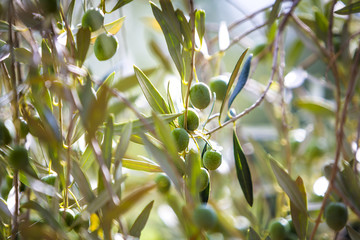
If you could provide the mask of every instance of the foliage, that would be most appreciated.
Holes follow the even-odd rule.
[[[279,0],[228,25],[224,21],[218,24],[218,34],[214,33],[212,19],[208,17],[205,2],[190,0],[162,0],[148,3],[129,0],[94,1],[56,0],[5,0],[0,5],[0,239],[271,239],[357,239],[360,234],[360,181],[359,177],[360,141],[359,67],[360,63],[359,1]],[[123,26],[131,26],[131,20],[143,18],[137,14],[130,18],[122,16],[124,9],[140,7],[146,7],[153,16],[147,20],[151,32],[141,43],[153,51],[156,60],[150,68],[141,67],[144,52],[132,62],[132,55],[137,49],[129,48]],[[338,224],[335,218],[338,214],[325,206],[340,206],[344,216]],[[243,22],[251,28],[241,33],[237,28]],[[250,24],[257,17],[266,19],[261,25]],[[99,78],[104,65],[112,70]],[[233,8],[240,8],[240,4],[227,0]],[[141,36],[140,28],[135,27],[132,31]],[[131,74],[123,73],[130,66]]]

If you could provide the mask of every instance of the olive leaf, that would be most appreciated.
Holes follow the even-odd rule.
[[[225,93],[223,101],[222,101],[219,113],[219,122],[220,122],[223,109],[228,98],[233,84],[240,69],[240,67],[245,56],[248,50],[247,48],[242,54],[238,60],[232,73],[229,80],[227,87],[226,93]]]
[[[358,2],[355,2],[346,6],[345,7],[340,9],[334,12],[337,14],[344,15],[348,15],[353,13],[357,13],[360,12],[360,1],[356,1]]]
[[[134,66],[135,75],[136,75],[140,86],[143,92],[145,97],[152,108],[155,112],[162,114],[166,114],[170,113],[170,112],[169,108],[164,99],[148,78],[138,67]]]
[[[302,240],[306,238],[307,229],[308,225],[308,218],[307,213],[308,212],[300,210],[290,199],[290,205],[291,215],[294,226],[296,230],[297,236],[298,236],[300,240]],[[295,182],[302,196],[303,200],[305,203],[305,207],[307,207],[307,200],[305,188],[304,183],[301,177],[298,177]]]
[[[122,159],[122,167],[130,169],[139,171],[152,172],[163,172],[163,171],[160,167],[160,166],[149,160],[145,159],[145,157],[143,157],[143,160],[141,160],[125,158]]]
[[[181,51],[181,41],[182,41],[180,28],[178,20],[174,10],[171,10],[172,7],[167,7],[167,13],[165,10],[161,11],[154,3],[150,2],[153,13],[155,18],[159,24],[163,32],[167,45],[169,52],[182,79],[184,79],[184,68]],[[171,13],[175,14],[174,15],[173,17]],[[175,21],[174,17],[175,15],[176,21]],[[161,1],[161,3],[163,2],[165,1]]]
[[[234,128],[233,133],[233,147],[235,164],[237,176],[239,182],[245,197],[245,198],[250,206],[254,205],[253,204],[253,188],[251,174],[247,161],[247,160],[240,145],[238,138],[236,134],[236,130]]]
[[[150,214],[151,210],[153,206],[154,200],[153,200],[146,206],[137,218],[133,224],[129,232],[131,236],[133,236],[139,238],[140,238],[141,232],[144,228],[146,224]]]
[[[203,39],[205,32],[205,11],[201,9],[197,9],[195,13],[195,25],[200,41],[200,45],[202,45]]]
[[[290,200],[299,210],[303,212],[307,212],[306,202],[305,201],[303,195],[299,189],[297,183],[293,180],[291,178],[288,174],[275,160],[270,157],[270,164],[274,174],[280,186],[288,196]]]
[[[111,13],[125,5],[133,1],[134,0],[119,0],[112,9],[109,13]]]
[[[247,81],[250,69],[252,56],[254,55],[250,54],[247,59],[240,74],[237,84],[235,87],[235,88],[229,99],[228,105],[228,109],[230,109],[231,105],[236,97],[238,95],[245,85]]]
[[[89,29],[90,28],[80,28],[77,33],[76,38],[77,45],[76,58],[78,60],[78,64],[80,68],[85,60],[90,44],[91,33]]]
[[[272,9],[269,15],[268,24],[268,26],[271,26],[277,18],[279,13],[281,4],[283,0],[276,0],[272,7]]]

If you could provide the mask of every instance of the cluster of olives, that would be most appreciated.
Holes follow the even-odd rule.
[[[107,60],[114,56],[117,50],[118,46],[118,41],[115,35],[107,34],[108,33],[103,33],[96,37],[94,47],[94,51],[95,55],[98,60],[103,61]],[[101,10],[93,8],[89,8],[85,13],[82,18],[82,27],[87,28],[92,32],[99,30],[103,26],[104,22],[104,15]]]
[[[348,213],[346,205],[340,202],[331,202],[326,206],[325,211],[325,215],[324,213],[326,223],[328,227],[337,232],[344,228],[347,222],[348,218]],[[269,231],[271,239],[277,240],[294,239],[298,239],[295,228],[291,220],[287,220],[283,218],[278,218],[272,220],[269,225]]]
[[[188,148],[190,140],[190,136],[197,130],[200,124],[200,119],[197,111],[193,108],[188,108],[186,122],[185,121],[185,112],[178,117],[178,121],[179,127],[172,130],[171,134],[175,142],[178,151],[182,156],[186,155],[187,162],[192,157],[200,157],[198,153],[191,152],[185,152]],[[216,93],[216,100],[222,101],[225,96],[227,88],[227,81],[225,76],[219,76],[210,80],[210,88],[204,83],[200,82],[193,85],[190,89],[189,95],[192,106],[201,110],[209,106],[211,99],[211,92]],[[202,155],[201,167],[198,178],[198,191],[201,192],[205,190],[209,185],[210,177],[209,171],[215,170],[221,165],[222,159],[222,154],[211,148],[205,151]],[[193,219],[195,224],[201,229],[208,230],[214,228],[217,222],[217,216],[215,211],[208,205],[202,204],[195,207],[193,214]],[[171,189],[171,183],[170,178],[163,174],[158,174],[155,180],[159,192],[166,193]]]
[[[216,100],[222,101],[225,97],[227,88],[227,79],[225,76],[221,75],[216,77],[215,77],[210,80],[210,88],[204,83],[203,82],[199,82],[193,85],[190,89],[189,96],[190,96],[190,100],[193,106],[199,109],[204,109],[210,104],[211,98],[211,92],[214,92],[216,96]]]

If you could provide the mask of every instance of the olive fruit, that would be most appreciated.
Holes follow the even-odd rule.
[[[288,233],[290,233],[290,226],[287,220],[283,218],[277,218],[279,219],[274,219],[270,222],[269,226],[269,230],[271,239],[276,240],[281,240],[285,239]]]
[[[205,168],[201,168],[200,170],[199,179],[199,190],[200,192],[206,189],[207,185],[208,187],[210,177],[208,172]]]
[[[192,109],[188,109],[187,114],[187,124],[186,128],[191,131],[193,131],[197,129],[199,125],[200,122],[198,114]],[[180,126],[180,127],[185,128],[184,123],[184,117],[185,112],[180,116],[178,118],[178,122]]]
[[[216,99],[222,101],[224,98],[226,93],[227,87],[227,80],[226,76],[221,75],[216,77],[215,77],[211,79],[209,84],[211,91],[216,93]]]
[[[0,121],[0,146],[2,146],[10,144],[11,140],[11,136],[9,131],[8,129],[2,121]]]
[[[116,37],[116,36],[110,34],[102,33],[96,38],[94,46],[94,53],[98,60],[103,61],[107,60],[114,56],[117,50],[118,46],[118,41]]]
[[[207,150],[209,151],[206,151],[203,157],[203,164],[207,169],[211,170],[215,170],[221,165],[222,159],[222,154],[216,151],[212,150]]]
[[[84,14],[82,18],[82,26],[85,28],[89,28],[90,31],[93,32],[101,28],[104,22],[104,15],[101,10],[100,10],[96,8],[89,8]]]
[[[191,102],[193,105],[195,107],[199,109],[203,109],[207,107],[209,104],[211,99],[211,95],[209,87],[205,84],[201,82],[193,85],[190,89],[190,94],[189,92]]]
[[[193,219],[195,223],[199,228],[207,230],[211,229],[215,227],[217,222],[217,216],[215,211],[210,206],[206,205],[203,204],[196,207],[193,213]]]
[[[57,179],[57,174],[55,173],[51,174],[45,176],[41,178],[42,181],[50,185],[54,186],[55,185],[56,177]]]
[[[171,185],[171,181],[170,181],[169,177],[163,174],[159,174],[156,178],[155,180],[157,188],[161,193],[167,193],[170,189]]]
[[[325,216],[326,222],[329,227],[335,231],[339,231],[345,226],[348,219],[348,213],[346,205],[340,202],[332,202],[330,203],[329,203],[325,210]]]
[[[10,153],[8,158],[9,160],[10,165],[15,169],[26,169],[29,165],[29,159],[27,150],[22,146],[15,146],[11,152]]]
[[[64,210],[66,209],[61,208],[59,211],[59,213],[64,220],[66,224],[66,225],[70,227],[74,222],[75,218],[73,210],[69,209]],[[65,210],[65,214],[64,216],[64,212]]]
[[[189,135],[185,129],[181,128],[177,128],[173,130],[172,131],[171,133],[175,140],[178,153],[179,152],[181,152],[186,149],[189,143]]]

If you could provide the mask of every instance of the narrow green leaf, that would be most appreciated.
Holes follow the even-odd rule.
[[[246,239],[251,240],[261,240],[261,238],[255,230],[251,227],[248,229],[248,238]]]
[[[6,203],[5,202],[1,197],[0,199],[0,218],[3,223],[10,224],[11,220],[11,213],[8,208]]]
[[[114,35],[118,33],[123,25],[125,18],[126,17],[122,17],[118,19],[117,19],[112,22],[105,24],[104,27],[96,31],[91,34],[91,41],[90,39],[91,44],[94,44],[96,40],[97,36],[98,36],[103,33],[111,34]]]
[[[133,75],[127,76],[116,81],[112,84],[112,88],[116,89],[121,92],[124,92],[138,85],[138,81],[136,76],[134,73]],[[144,75],[148,76],[154,73],[157,69],[158,68],[151,68],[143,71]]]
[[[298,236],[300,240],[302,240],[306,238],[307,229],[308,225],[308,220],[307,211],[301,211],[290,199],[290,207],[292,220]],[[298,177],[295,182],[302,196],[303,201],[305,204],[306,209],[307,207],[307,200],[305,188],[303,181],[301,177]]]
[[[253,190],[251,174],[247,161],[247,160],[243,152],[237,136],[236,133],[235,128],[233,131],[233,143],[234,157],[237,176],[239,182],[245,197],[249,205],[252,206],[253,204]]]
[[[163,171],[167,174],[174,184],[176,189],[180,192],[181,192],[182,186],[181,180],[182,178],[177,170],[176,166],[166,153],[166,149],[163,148],[159,146],[157,146],[148,139],[145,135],[141,133],[141,136],[143,140],[145,147],[147,151],[156,161],[160,166]]]
[[[140,238],[141,232],[144,228],[146,224],[150,214],[151,210],[153,206],[154,200],[153,200],[146,206],[137,218],[131,228],[129,232],[130,235],[134,237]]]
[[[346,229],[352,240],[356,240],[360,239],[360,233],[354,230],[350,225],[346,225]]]
[[[270,164],[273,171],[280,186],[288,196],[290,200],[300,211],[304,212],[308,211],[306,209],[306,203],[304,202],[303,195],[300,191],[296,183],[276,161],[270,157]]]
[[[148,102],[154,111],[158,113],[163,114],[170,113],[169,109],[164,99],[148,78],[138,67],[134,66],[134,70],[141,88]]]
[[[269,15],[268,23],[268,27],[269,25],[270,27],[277,18],[280,10],[280,5],[281,7],[282,0],[276,0],[272,7],[272,9]]]
[[[121,132],[120,137],[120,139],[116,149],[114,162],[115,164],[115,181],[121,177],[122,176],[123,158],[128,147],[130,140],[130,139],[132,132],[132,123],[131,121],[127,123]]]
[[[75,0],[72,0],[69,4],[66,12],[67,18],[69,24],[70,26],[72,22],[72,18],[75,4]]]
[[[334,12],[337,14],[344,15],[348,15],[353,13],[357,13],[360,12],[360,1],[356,1],[358,2],[355,2],[346,6],[343,8],[336,11]]]
[[[122,165],[125,169],[126,168],[139,171],[152,172],[163,172],[159,165],[156,164],[149,160],[136,160],[127,158],[123,158],[122,161]]]
[[[105,125],[104,138],[102,146],[102,151],[106,166],[109,168],[110,168],[112,155],[112,146],[113,130],[114,128],[113,123],[114,119],[113,115],[110,115],[107,120],[107,121]]]
[[[87,203],[91,203],[95,198],[95,196],[92,190],[89,182],[86,176],[82,170],[81,169],[77,161],[72,161],[72,165],[71,170],[72,175],[75,181],[78,186],[79,190],[85,199]],[[91,150],[90,146],[89,149],[90,150]]]
[[[183,162],[180,158],[177,151],[175,139],[173,137],[171,133],[171,130],[168,124],[167,124],[158,116],[154,113],[153,114],[154,124],[155,126],[155,130],[159,138],[163,144],[168,153],[172,159],[172,160],[179,171],[181,173],[185,171],[185,166]]]
[[[203,38],[205,33],[205,11],[200,9],[195,11],[195,25],[200,41],[200,45],[202,45]]]
[[[76,54],[76,58],[78,61],[78,66],[81,67],[86,58],[87,53],[90,45],[91,32],[90,32],[89,28],[83,28],[81,27],[78,31],[76,36],[77,48]]]
[[[138,206],[135,204],[149,194],[147,193],[156,187],[156,184],[147,184],[149,185],[142,186],[138,188],[123,198],[119,205],[113,207],[111,211],[107,212],[107,213],[103,218],[104,222],[108,224],[114,219],[125,213],[132,208]]]
[[[109,13],[113,12],[118,9],[127,4],[133,1],[134,0],[119,0],[113,8]]]
[[[172,4],[171,0],[160,0],[160,5],[162,9],[162,11],[167,23],[169,23],[168,27],[169,26],[170,26],[172,31],[180,42],[182,41],[182,39],[180,27],[180,23],[179,23],[177,18],[176,13]]]
[[[233,84],[240,69],[240,67],[245,56],[248,50],[247,48],[242,54],[237,62],[233,71],[231,75],[228,83],[227,88],[224,99],[223,100],[220,108],[219,115],[219,121],[220,123],[222,113],[226,102],[228,98]]]
[[[295,105],[312,113],[316,115],[322,116],[325,117],[335,116],[335,106],[334,104],[329,102],[324,99],[316,98],[303,98],[296,101],[295,100]]]
[[[153,13],[153,14],[155,18],[159,24],[163,32],[167,45],[170,54],[181,77],[181,79],[184,79],[183,68],[183,63],[182,59],[180,41],[181,43],[181,34],[177,34],[175,33],[176,31],[176,27],[170,24],[165,15],[154,3],[150,2]],[[179,33],[180,33],[180,29],[179,28]],[[178,21],[176,24],[178,25]]]
[[[229,99],[228,104],[228,110],[230,109],[231,105],[236,97],[238,95],[245,85],[247,81],[250,69],[252,56],[254,55],[250,54],[247,59],[240,74],[239,78],[234,90]]]
[[[191,28],[189,23],[181,10],[177,9],[176,12],[177,17],[180,24],[180,28],[181,32],[184,37],[184,47],[188,50],[190,50],[192,46],[192,37]]]
[[[192,149],[190,149],[186,156],[186,162],[185,160],[186,168],[186,177],[185,179],[186,185],[190,192],[192,197],[195,201],[199,198],[199,181],[201,164],[200,153]]]
[[[138,134],[143,132],[147,132],[148,130],[140,119],[138,119],[131,121],[132,123],[132,134]],[[168,123],[171,122],[183,113],[177,113],[175,114],[162,114],[157,117],[159,117],[164,121]],[[117,135],[121,134],[122,129],[125,127],[128,122],[123,122],[125,123],[120,123],[114,124],[114,134]],[[149,124],[149,126],[153,127],[154,123],[154,120],[152,116],[150,117],[144,117],[145,121]]]
[[[325,40],[327,37],[328,28],[329,24],[327,17],[321,12],[321,10],[316,8],[315,10],[315,14],[316,32],[317,35],[320,39]]]

